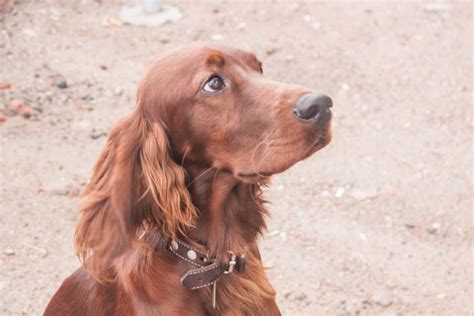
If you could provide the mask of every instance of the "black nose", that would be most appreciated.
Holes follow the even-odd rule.
[[[293,111],[294,115],[300,120],[305,121],[311,121],[320,123],[324,123],[328,122],[331,116],[330,108],[332,107],[332,102],[331,98],[326,95],[318,93],[311,93],[303,96],[298,100],[295,107]]]

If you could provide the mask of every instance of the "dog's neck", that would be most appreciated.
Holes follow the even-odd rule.
[[[265,228],[264,218],[266,211],[263,206],[263,202],[260,198],[260,189],[258,184],[247,184],[239,181],[228,172],[194,166],[190,166],[186,168],[190,177],[189,186],[193,201],[199,210],[199,217],[196,222],[196,227],[188,233],[191,239],[208,247],[211,253],[220,257],[228,256],[227,251],[233,251],[237,253],[244,253],[247,247],[253,246],[259,233]]]

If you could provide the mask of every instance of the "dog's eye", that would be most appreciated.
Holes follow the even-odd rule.
[[[208,92],[217,92],[221,90],[225,87],[225,84],[223,80],[219,76],[213,75],[215,76],[210,77],[203,87],[203,91],[204,90]]]

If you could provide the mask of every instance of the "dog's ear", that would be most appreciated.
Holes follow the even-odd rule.
[[[120,122],[113,128],[103,151],[95,166],[92,177],[82,194],[81,215],[75,236],[75,243],[78,254],[89,271],[101,280],[113,278],[111,271],[113,260],[133,245],[139,231],[144,224],[154,227],[167,236],[175,236],[177,232],[185,232],[188,228],[193,227],[197,212],[192,203],[190,195],[185,184],[185,170],[173,161],[169,141],[161,123],[146,121],[138,108],[134,113]]]

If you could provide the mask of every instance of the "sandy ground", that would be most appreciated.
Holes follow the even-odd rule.
[[[247,2],[229,1],[220,4],[204,1],[176,2],[185,15],[181,21],[158,28],[113,25],[122,3],[109,1],[40,1],[15,3],[0,1],[1,113],[6,120],[1,124],[0,315],[39,315],[63,279],[80,265],[73,252],[72,237],[76,220],[77,193],[86,182],[112,123],[133,108],[136,84],[145,68],[159,52],[198,40],[217,40],[256,52],[263,62],[265,74],[273,79],[312,87],[334,97],[334,141],[326,149],[275,178],[266,196],[272,201],[268,232],[261,241],[263,257],[284,315],[473,315],[472,252],[473,229],[472,110],[472,3],[334,3]]]

